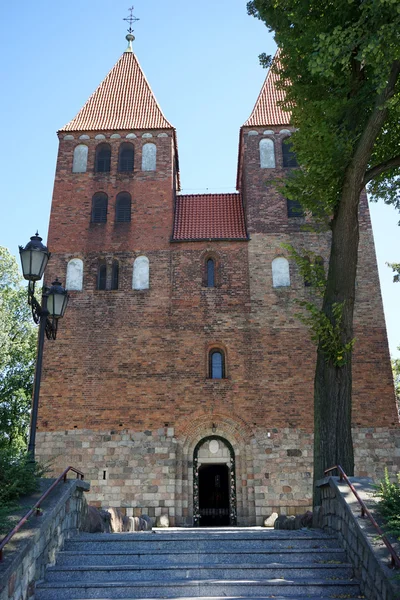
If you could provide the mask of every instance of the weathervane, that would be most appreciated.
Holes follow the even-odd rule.
[[[132,24],[140,20],[140,19],[134,16],[133,14],[134,6],[132,6],[132,7],[128,9],[130,13],[129,17],[123,19],[123,20],[128,22],[129,24],[128,34],[126,38],[128,42],[128,47],[126,51],[127,52],[132,52],[132,43],[135,39],[135,35],[134,37],[133,32]]]

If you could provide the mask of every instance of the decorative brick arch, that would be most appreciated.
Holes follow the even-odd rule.
[[[196,446],[205,438],[217,437],[226,441],[232,447],[235,457],[236,493],[236,501],[237,521],[238,525],[249,525],[255,523],[255,510],[254,489],[252,485],[247,485],[248,480],[252,479],[253,473],[249,472],[252,466],[252,456],[251,441],[253,437],[253,430],[242,418],[234,414],[229,415],[221,412],[212,412],[205,414],[199,411],[192,416],[189,423],[177,423],[176,429],[182,431],[182,435],[177,437],[176,460],[176,470],[175,497],[181,499],[178,503],[176,509],[176,519],[177,524],[193,525],[194,510],[193,495],[194,480],[193,475],[193,463]],[[216,427],[213,432],[213,423]]]

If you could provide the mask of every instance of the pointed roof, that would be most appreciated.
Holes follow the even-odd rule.
[[[279,76],[274,73],[272,68],[270,68],[252,112],[250,116],[243,126],[253,126],[284,125],[290,125],[291,113],[282,110],[278,102],[284,100],[284,94],[283,90],[277,89],[275,84],[279,80]],[[279,50],[274,58],[273,63],[274,66],[280,67],[279,58]]]
[[[246,241],[248,238],[247,234],[242,200],[240,194],[211,194],[177,195],[176,202],[172,241],[219,240],[225,239]]]
[[[172,125],[166,120],[134,53],[126,50],[103,81],[75,117],[60,130],[61,132],[74,131],[91,131],[153,129],[174,129]]]

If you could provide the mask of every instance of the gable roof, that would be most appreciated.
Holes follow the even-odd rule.
[[[226,239],[248,240],[246,229],[244,213],[242,200],[240,194],[232,193],[230,194],[178,195],[176,199],[174,223],[172,241],[221,240]]]
[[[130,52],[125,52],[75,117],[60,130],[62,132],[73,131],[159,129],[174,129],[170,123],[166,120],[134,53]]]
[[[291,113],[282,110],[278,102],[284,100],[284,94],[283,90],[277,89],[275,84],[280,78],[274,73],[272,68],[270,68],[252,112],[250,116],[244,124],[243,127],[252,126],[285,125],[290,125]],[[274,58],[273,65],[280,66],[279,59],[279,50]]]

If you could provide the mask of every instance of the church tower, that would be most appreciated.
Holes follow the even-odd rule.
[[[52,256],[47,277],[65,274],[71,300],[55,345],[45,351],[37,437],[37,457],[44,460],[52,457],[54,473],[62,471],[68,463],[81,469],[92,485],[88,498],[93,505],[120,508],[129,516],[168,514],[171,525],[255,525],[274,510],[289,514],[302,513],[311,506],[314,349],[306,329],[296,318],[296,299],[314,295],[289,258],[284,242],[313,251],[327,265],[330,237],[304,231],[306,218],[297,202],[289,202],[276,191],[273,182],[298,164],[290,146],[290,116],[279,109],[274,73],[269,73],[249,119],[240,130],[237,194],[180,194],[176,131],[163,114],[130,45],[77,115],[58,132],[59,146],[48,241]],[[357,312],[357,343],[354,380],[354,426],[357,473],[372,475],[383,471],[378,457],[394,455],[393,437],[398,426],[368,208],[365,198],[362,205],[362,227]]]

